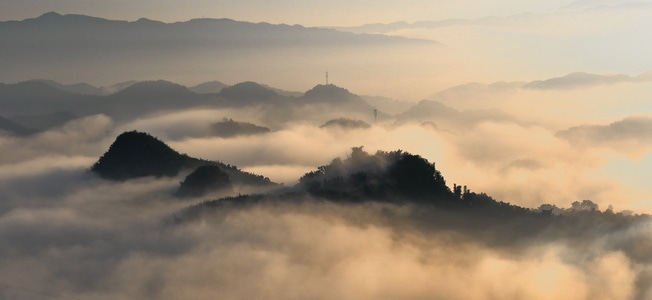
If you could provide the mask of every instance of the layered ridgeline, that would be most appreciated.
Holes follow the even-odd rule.
[[[611,209],[601,211],[597,205],[588,200],[575,202],[568,209],[545,204],[535,209],[521,207],[495,200],[486,194],[472,192],[464,186],[453,184],[451,188],[435,165],[420,156],[399,150],[372,154],[365,152],[362,147],[357,147],[345,158],[338,158],[302,176],[294,187],[279,188],[264,177],[243,172],[232,166],[196,159],[175,151],[159,140],[145,133],[133,131],[121,134],[91,170],[107,180],[126,180],[147,176],[178,176],[185,170],[190,173],[177,188],[177,196],[199,197],[213,191],[229,194],[235,185],[246,184],[267,187],[266,193],[233,196],[204,201],[171,214],[166,224],[173,226],[180,223],[189,224],[201,219],[220,229],[223,223],[246,216],[271,224],[284,224],[290,219],[308,227],[315,226],[311,221],[326,222],[336,227],[369,228],[371,235],[377,227],[390,233],[392,238],[419,247],[428,254],[429,248],[444,244],[488,247],[500,253],[522,254],[539,251],[540,246],[553,245],[572,249],[582,257],[569,257],[571,264],[582,265],[607,251],[620,254],[634,264],[649,264],[649,253],[652,249],[648,232],[652,220],[649,216],[615,212]],[[643,288],[650,273],[643,272],[639,277]],[[217,235],[228,236],[228,230]],[[266,240],[264,229],[260,236]]]
[[[231,80],[238,77],[249,68],[257,73],[274,72],[286,69],[288,65],[306,65],[302,70],[322,69],[319,60],[324,51],[351,53],[362,53],[367,48],[393,49],[408,46],[436,46],[436,42],[392,36],[367,34],[357,34],[322,28],[313,28],[295,25],[244,22],[227,19],[194,19],[183,22],[167,23],[142,18],[136,21],[109,20],[90,16],[49,12],[38,17],[17,21],[0,21],[0,38],[3,42],[0,52],[3,62],[3,70],[0,80],[13,82],[34,74],[65,81],[76,81],[85,77],[110,82],[127,77],[136,78],[150,78],[158,76],[174,79],[187,77],[202,78],[221,72]],[[297,64],[297,55],[287,55],[296,51],[301,48],[301,56],[306,59]],[[90,93],[98,93],[94,89],[84,86],[76,86],[72,87]],[[112,72],[96,72],[108,69]],[[255,68],[264,64],[266,68]]]
[[[135,131],[122,133],[92,167],[91,171],[108,180],[122,181],[149,176],[158,177],[174,177],[180,175],[184,171],[192,171],[181,184],[177,195],[184,196],[201,196],[212,190],[230,190],[233,185],[256,187],[276,187],[268,178],[242,171],[236,167],[219,162],[198,159],[177,152],[158,139],[146,133]]]
[[[379,151],[373,155],[364,151],[362,147],[354,147],[347,159],[335,158],[331,162],[303,175],[295,186],[263,195],[246,195],[233,198],[216,199],[190,208],[185,212],[194,215],[208,207],[227,205],[235,203],[243,204],[269,201],[271,202],[302,199],[318,199],[336,203],[378,203],[408,205],[416,205],[422,208],[433,209],[436,214],[472,215],[497,220],[519,219],[524,218],[534,222],[530,226],[537,227],[535,220],[546,220],[570,215],[601,216],[612,221],[632,216],[630,212],[615,213],[611,208],[600,212],[598,205],[589,200],[577,201],[571,204],[571,208],[562,208],[545,203],[538,208],[527,208],[496,200],[484,193],[473,192],[464,185],[453,183],[452,189],[447,183],[444,177],[434,164],[420,156],[399,150],[387,152]],[[645,214],[634,218],[649,218]]]
[[[320,220],[335,226],[349,226],[373,234],[376,230],[387,231],[397,245],[415,245],[427,258],[431,249],[446,248],[450,251],[461,244],[472,249],[489,247],[498,253],[510,253],[518,256],[539,253],[543,247],[551,245],[575,251],[581,255],[569,258],[569,264],[581,265],[607,252],[619,253],[635,264],[648,264],[652,244],[649,236],[650,216],[615,212],[611,209],[601,211],[596,204],[588,200],[574,202],[569,208],[560,208],[553,205],[544,205],[535,209],[521,207],[495,200],[486,194],[472,192],[465,186],[453,185],[451,190],[444,177],[432,164],[420,156],[401,151],[367,153],[360,147],[354,149],[346,159],[339,158],[304,175],[296,186],[266,194],[248,195],[205,201],[174,213],[169,219],[169,225],[193,223],[198,220],[212,222],[218,228],[233,218],[254,215],[273,223],[296,219],[310,227],[313,220]],[[647,282],[644,277],[652,273],[643,271],[641,283]],[[370,244],[370,255],[375,248]]]
[[[212,200],[191,209],[201,209],[203,205],[213,206],[217,203],[246,202],[252,199],[290,199],[308,197],[342,203],[380,202],[384,203],[425,205],[443,210],[467,213],[476,212],[501,218],[507,217],[530,216],[546,217],[562,215],[580,211],[625,217],[626,213],[615,213],[610,209],[601,212],[596,204],[588,200],[573,203],[571,208],[566,209],[547,204],[535,209],[521,207],[493,199],[485,193],[475,193],[466,187],[454,183],[451,190],[444,177],[434,164],[420,156],[399,150],[387,152],[381,150],[372,155],[364,151],[362,147],[354,147],[347,159],[335,158],[331,162],[303,175],[295,186],[275,190],[270,194],[245,196]],[[217,189],[228,188],[234,184],[241,185],[278,187],[264,176],[241,171],[237,167],[219,162],[199,159],[177,152],[158,139],[144,132],[130,131],[122,133],[92,167],[91,171],[108,180],[121,181],[145,177],[175,177],[185,171],[190,173],[181,184],[179,194],[196,195],[191,189]]]
[[[209,201],[203,205],[213,206],[231,202],[247,202],[253,199],[257,201],[263,199],[291,199],[307,197],[331,201],[338,203],[358,203],[373,202],[397,204],[411,204],[426,205],[452,211],[475,212],[504,216],[514,216],[536,214],[552,214],[552,210],[558,212],[562,210],[553,206],[546,206],[546,211],[529,209],[498,201],[483,193],[473,193],[465,186],[454,184],[451,190],[441,172],[436,169],[434,164],[419,156],[399,150],[389,152],[379,151],[373,155],[364,151],[362,147],[353,147],[351,153],[346,159],[336,158],[332,162],[302,176],[294,187],[284,189],[269,195],[246,196]],[[201,205],[190,209],[201,210]]]
[[[117,123],[128,122],[140,117],[157,113],[199,108],[204,109],[220,109],[227,108],[256,110],[264,127],[281,127],[288,122],[304,121],[309,120],[321,124],[334,119],[343,118],[372,122],[375,107],[362,97],[335,85],[317,85],[304,93],[282,91],[254,82],[243,82],[228,86],[219,83],[211,82],[195,87],[188,87],[164,80],[135,82],[126,82],[107,88],[95,88],[112,92],[107,94],[87,92],[48,80],[31,80],[12,84],[0,84],[0,116],[10,119],[28,128],[42,129],[60,121],[97,114],[105,114]],[[225,123],[217,125],[218,135],[229,135],[230,130],[253,132],[261,133],[264,128],[253,128],[246,124]],[[391,116],[378,109],[378,120],[386,120]]]

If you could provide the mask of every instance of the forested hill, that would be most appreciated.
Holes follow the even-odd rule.
[[[543,243],[551,241],[577,241],[573,246],[590,251],[587,243],[604,235],[614,236],[637,226],[649,226],[651,219],[649,215],[635,215],[625,212],[615,212],[611,209],[601,211],[597,205],[589,200],[577,201],[568,208],[562,208],[552,205],[543,205],[538,208],[526,208],[496,200],[485,194],[472,192],[465,186],[453,184],[453,189],[449,188],[443,176],[434,165],[422,157],[399,150],[388,152],[380,151],[372,155],[357,146],[346,159],[335,158],[332,162],[304,175],[296,186],[268,194],[242,195],[206,201],[186,208],[174,214],[170,220],[172,224],[202,219],[220,222],[233,213],[251,210],[270,210],[279,215],[317,211],[324,214],[337,212],[338,216],[354,224],[372,224],[376,226],[388,227],[400,235],[408,235],[414,232],[436,235],[444,232],[452,238],[456,236],[466,236],[477,242],[496,247],[510,247],[517,245]],[[637,245],[615,241],[609,248],[615,251],[621,251],[634,260],[644,259]]]
[[[529,209],[496,200],[485,194],[472,192],[465,186],[455,184],[450,188],[441,172],[436,169],[435,165],[420,156],[399,150],[389,152],[379,151],[373,155],[364,151],[362,147],[353,147],[350,155],[345,159],[336,158],[332,162],[302,176],[298,184],[273,195],[256,195],[207,201],[204,205],[219,206],[232,202],[241,202],[245,204],[249,202],[282,201],[297,199],[314,198],[337,203],[363,203],[414,204],[459,212],[470,212],[503,217],[540,214],[541,210]]]
[[[263,176],[241,171],[237,167],[219,162],[203,160],[191,157],[185,154],[181,154],[168,146],[163,142],[147,133],[135,131],[121,133],[109,148],[90,169],[104,179],[121,181],[148,176],[159,177],[175,177],[183,170],[191,170],[207,165],[211,165],[219,167],[221,171],[228,175],[230,182],[236,184],[267,186],[274,185],[269,179]]]

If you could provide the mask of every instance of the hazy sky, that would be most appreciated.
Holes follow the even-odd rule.
[[[229,18],[244,21],[344,27],[380,22],[461,19],[454,22],[372,28],[340,28],[346,30],[430,39],[438,42],[421,45],[301,47],[301,43],[284,47],[239,43],[237,49],[160,47],[156,39],[142,39],[165,51],[136,56],[130,47],[103,56],[76,46],[80,35],[63,29],[44,41],[56,40],[59,32],[78,51],[65,61],[52,45],[33,47],[34,40],[1,28],[0,51],[0,82],[9,84],[42,77],[64,83],[86,82],[102,87],[129,80],[167,80],[189,86],[216,79],[230,85],[249,80],[290,91],[306,91],[323,82],[327,70],[333,83],[359,95],[391,96],[404,113],[373,123],[371,106],[354,111],[339,102],[333,106],[299,105],[281,112],[271,105],[232,107],[195,106],[161,111],[161,96],[128,99],[130,104],[155,103],[154,109],[127,121],[104,114],[85,116],[55,128],[26,137],[0,136],[0,280],[0,299],[35,299],[31,292],[93,300],[160,299],[652,299],[652,223],[630,222],[614,227],[586,223],[584,228],[557,223],[533,236],[512,235],[533,226],[523,218],[506,224],[501,217],[492,227],[474,215],[471,229],[439,227],[458,216],[444,216],[443,211],[373,203],[341,206],[327,202],[310,202],[300,205],[253,205],[231,210],[216,210],[202,219],[179,226],[170,226],[183,209],[206,199],[176,199],[173,194],[182,178],[144,178],[117,183],[101,179],[87,171],[122,131],[135,130],[151,133],[178,151],[193,157],[221,161],[291,186],[299,177],[338,157],[347,158],[352,147],[364,146],[366,151],[401,149],[435,162],[450,187],[457,184],[519,206],[535,208],[547,202],[564,208],[588,198],[604,210],[652,213],[652,17],[652,1],[602,0],[457,0],[375,1],[221,0],[0,0],[0,21],[34,18],[50,11],[132,21],[143,17],[172,23],[197,18]],[[226,138],[211,136],[212,124],[225,117],[272,128],[271,134]],[[339,115],[375,124],[366,129],[323,129],[318,126]],[[31,52],[15,51],[23,61],[6,59],[9,37],[19,37]],[[133,110],[116,105],[116,117]],[[6,97],[5,107],[17,106]],[[7,107],[0,114],[9,118]]]
[[[63,14],[68,13],[86,14],[113,19],[134,20],[143,17],[171,22],[203,17],[212,18],[230,18],[247,21],[298,24],[309,26],[350,26],[376,22],[411,21],[454,18],[475,18],[487,16],[502,16],[526,12],[539,13],[553,11],[572,2],[568,0],[537,1],[531,0],[507,0],[486,2],[467,0],[456,1],[422,0],[403,2],[387,0],[375,1],[368,0],[360,1],[335,0],[331,1],[308,1],[286,0],[276,1],[254,0],[231,1],[219,0],[194,0],[181,2],[170,0],[154,0],[140,1],[118,0],[109,1],[95,0],[62,0],[52,1],[30,0],[7,0],[0,2],[0,20],[12,20],[33,17],[49,11],[56,11]]]
[[[156,78],[131,75],[135,79],[165,79],[186,84],[194,84],[217,79],[231,84],[251,80],[290,90],[305,91],[321,80],[324,71],[331,70],[333,82],[360,94],[384,95],[406,100],[417,101],[435,92],[455,85],[469,82],[524,81],[541,80],[580,71],[601,74],[619,73],[635,76],[652,68],[652,39],[650,35],[652,6],[650,1],[605,0],[503,1],[480,2],[468,0],[454,1],[411,1],[404,3],[393,1],[267,1],[257,0],[235,1],[184,1],[183,5],[170,0],[132,1],[63,0],[55,1],[21,0],[0,1],[0,20],[19,20],[36,17],[46,12],[55,11],[61,14],[82,14],[111,19],[134,21],[142,17],[167,22],[184,21],[195,18],[230,18],[243,21],[297,24],[308,26],[353,26],[381,22],[439,20],[459,18],[468,21],[446,26],[401,28],[380,33],[430,39],[441,43],[444,47],[418,52],[414,50],[392,54],[388,63],[385,53],[366,54],[364,60],[354,56],[355,64],[347,60],[347,53],[337,54],[330,58],[296,63],[297,67],[304,67],[305,74],[288,79],[277,74],[285,72],[286,61],[279,67],[274,65],[274,60],[268,62],[265,68],[239,76],[246,68],[241,65],[235,70],[212,66],[209,70],[222,69],[225,74],[203,74],[194,69],[190,73],[178,71],[174,74],[158,72]],[[51,79],[69,83],[85,81],[98,85],[109,85],[123,79],[107,76],[116,72],[93,74],[75,72]],[[30,79],[35,75],[26,74],[15,78],[2,78],[4,82]],[[50,73],[44,72],[42,76],[51,77]]]

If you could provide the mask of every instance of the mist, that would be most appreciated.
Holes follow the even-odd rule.
[[[285,299],[376,298],[384,299],[445,297],[455,299],[479,298],[590,299],[644,299],[650,296],[650,220],[627,219],[618,227],[582,225],[583,231],[566,232],[556,225],[533,236],[525,237],[517,231],[529,231],[508,220],[497,222],[487,218],[481,231],[463,213],[457,216],[420,206],[373,203],[359,204],[340,204],[312,199],[282,200],[231,206],[227,204],[203,211],[199,217],[185,217],[184,212],[189,203],[173,199],[166,187],[175,180],[152,178],[123,183],[111,183],[93,177],[81,168],[58,174],[54,191],[42,185],[47,173],[12,180],[12,193],[0,216],[0,237],[3,241],[2,283],[71,297],[88,299],[179,298],[212,299],[216,297],[230,299],[253,298]],[[34,299],[35,295],[14,289],[2,288],[3,298]],[[39,191],[14,188],[21,186],[39,186]],[[38,203],[24,203],[25,198],[37,199]]]
[[[0,299],[652,299],[652,232],[649,171],[652,166],[652,62],[649,57],[650,2],[615,1],[509,2],[470,5],[417,2],[407,6],[387,3],[263,4],[221,2],[209,7],[196,2],[167,11],[171,3],[110,5],[70,1],[55,13],[51,4],[11,1],[0,5],[0,36],[3,40],[0,82],[0,245]],[[97,167],[101,162],[118,170],[112,175]],[[193,183],[201,188],[183,193]]]
[[[232,206],[227,204],[204,208],[198,217],[187,216],[188,207],[201,207],[205,198],[179,199],[173,195],[185,173],[171,178],[149,177],[121,182],[106,181],[89,172],[90,165],[108,148],[115,136],[124,130],[138,128],[160,137],[174,149],[192,156],[229,163],[292,187],[303,174],[336,158],[349,156],[351,147],[364,146],[365,151],[400,149],[419,154],[436,163],[448,180],[517,204],[534,208],[547,202],[563,208],[587,195],[586,189],[595,188],[590,198],[604,211],[611,204],[616,212],[629,207],[612,195],[623,192],[618,186],[599,186],[609,179],[578,176],[601,165],[599,156],[594,160],[552,131],[540,126],[506,122],[481,122],[472,133],[459,133],[428,124],[378,124],[367,129],[319,128],[319,120],[278,127],[268,134],[225,138],[209,135],[207,125],[239,110],[197,109],[157,114],[120,124],[101,114],[72,121],[63,126],[30,137],[3,137],[4,148],[0,181],[3,202],[0,208],[0,238],[4,243],[1,282],[9,287],[0,289],[3,298],[34,299],[35,294],[11,287],[24,287],[66,297],[89,299],[267,298],[274,299],[378,298],[382,299],[443,297],[455,299],[516,299],[524,297],[539,299],[644,299],[650,297],[650,220],[620,215],[618,226],[578,222],[578,230],[567,231],[565,225],[554,223],[546,230],[517,225],[524,220],[497,220],[487,217],[481,230],[471,216],[424,207],[418,204],[364,203],[336,203],[305,196],[293,200],[281,198]],[[242,120],[264,123],[241,111]],[[480,154],[472,151],[485,144],[493,144]]]

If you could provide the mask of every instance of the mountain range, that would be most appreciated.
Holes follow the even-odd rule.
[[[278,57],[278,62],[287,60],[289,52],[301,49],[303,55],[314,54],[315,59],[324,49],[360,49],[368,47],[386,47],[394,45],[412,45],[435,44],[431,41],[373,34],[357,34],[330,29],[279,24],[241,22],[229,19],[193,19],[185,22],[167,23],[142,18],[136,21],[109,20],[90,16],[49,12],[38,17],[17,21],[0,21],[0,38],[3,42],[0,51],[2,73],[0,80],[12,82],[33,78],[34,74],[63,81],[78,81],[83,78],[93,78],[95,82],[117,81],[128,76],[132,78],[150,78],[156,75],[172,79],[204,77],[221,71],[222,77],[233,75],[226,71],[249,62],[249,66],[262,65],[272,57]],[[86,86],[69,87],[92,94],[98,94],[95,90]]]
[[[318,124],[340,117],[347,117],[355,119],[369,118],[375,109],[363,98],[335,85],[318,85],[300,96],[290,96],[297,94],[272,88],[253,82],[245,82],[219,88],[219,93],[212,93],[221,84],[212,82],[198,89],[203,93],[192,92],[198,87],[187,87],[167,81],[147,81],[124,84],[125,87],[109,95],[86,94],[63,89],[62,85],[52,81],[32,80],[13,84],[0,84],[0,110],[5,118],[11,119],[20,125],[31,128],[29,124],[34,124],[35,120],[23,123],[27,119],[33,119],[56,113],[64,113],[69,115],[84,116],[95,114],[104,114],[119,122],[123,122],[160,111],[170,111],[194,108],[228,108],[265,107],[260,109],[267,126],[280,126],[284,123],[290,121],[317,119]],[[389,115],[380,111],[379,118],[385,118]],[[212,86],[211,93],[204,93],[207,86]]]

